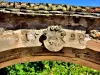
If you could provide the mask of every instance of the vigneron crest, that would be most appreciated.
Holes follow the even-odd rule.
[[[65,41],[63,39],[66,34],[67,33],[63,30],[62,29],[60,26],[51,26],[47,28],[48,29],[43,31],[45,32],[43,32],[46,37],[46,40],[43,41],[45,47],[50,51],[56,52],[61,50],[63,48]]]

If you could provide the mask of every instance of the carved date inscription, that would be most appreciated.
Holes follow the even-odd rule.
[[[42,33],[40,32],[42,31],[35,30],[31,30],[27,32],[27,41],[26,45],[29,46],[29,45],[32,46],[41,46],[41,42],[40,44],[39,39]]]

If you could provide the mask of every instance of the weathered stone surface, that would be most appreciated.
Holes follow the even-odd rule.
[[[48,50],[53,51],[55,52],[60,50],[64,47],[65,41],[63,39],[66,34],[67,33],[63,30],[62,30],[60,26],[50,26],[52,27],[48,27],[48,29],[44,31],[44,34],[42,35],[46,36],[46,40],[43,41],[45,46]]]
[[[37,46],[41,46],[41,43],[39,41],[39,37],[41,33],[41,30],[38,36],[37,33],[38,35],[38,31],[34,30],[19,30],[13,31],[7,30],[9,31],[5,31],[1,34],[0,35],[0,49],[1,47],[0,52],[3,51],[16,48],[25,47],[29,47],[33,46],[31,47]]]
[[[99,39],[100,41],[100,34],[99,30],[91,30],[90,32],[90,36],[95,39]]]
[[[87,48],[92,49],[92,50],[100,52],[100,40],[91,40],[87,42]]]
[[[70,47],[75,48],[82,49],[86,48],[87,41],[91,40],[89,39],[91,38],[86,37],[85,31],[77,30],[65,30],[66,32],[66,36],[64,38],[65,43],[66,42],[64,46],[65,47]]]
[[[19,43],[19,37],[16,35],[19,35],[15,32],[11,31],[5,31],[1,34],[0,35],[0,52],[5,50],[14,49],[12,48],[17,48]]]
[[[34,61],[49,60],[64,61],[71,62],[83,65],[94,68],[95,69],[100,70],[100,8],[98,7],[84,7],[76,6],[49,4],[39,4],[23,3],[13,2],[15,3],[9,2],[0,2],[0,68],[1,68],[12,65],[18,63],[30,62]]]
[[[26,48],[19,48],[5,51],[1,52],[0,53],[0,68],[1,68],[15,64],[20,63],[37,61],[48,60],[53,60],[57,61],[70,62],[75,63],[86,66],[93,68],[97,70],[100,70],[100,53],[89,49],[80,49],[82,50],[78,49],[68,48],[63,48],[62,51],[57,52],[55,53],[56,52],[51,52],[47,50],[43,47],[28,47]]]
[[[33,46],[31,47],[36,46],[41,46],[42,45],[39,41],[40,36],[42,35],[42,31],[40,30],[41,31],[37,30],[23,30],[21,31],[22,35],[21,40],[22,38],[22,43],[24,46],[25,47],[30,47]]]
[[[25,29],[13,31],[14,30],[7,30],[1,33],[3,34],[0,34],[0,45],[1,49],[0,51],[3,51],[16,48],[25,47],[33,47],[40,46],[44,45],[48,50],[56,52],[56,51],[60,51],[63,47],[69,47],[81,49],[85,49],[86,48],[86,44],[88,40],[89,40],[91,39],[84,36],[86,36],[85,31],[79,30],[72,30],[64,29],[59,26],[55,25],[57,26],[51,26],[46,29],[36,30],[32,29],[34,30],[30,29]],[[45,36],[45,38],[43,37],[41,36]],[[41,37],[42,39],[40,42]]]

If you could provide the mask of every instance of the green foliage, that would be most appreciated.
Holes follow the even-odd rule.
[[[37,62],[33,62],[21,64],[17,64],[12,66],[7,67],[9,75],[100,75],[100,72],[96,70],[86,67],[75,64],[62,62],[50,61],[41,61]]]

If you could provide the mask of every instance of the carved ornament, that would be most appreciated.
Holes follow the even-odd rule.
[[[46,40],[43,41],[45,47],[50,51],[54,51],[55,52],[59,51],[63,48],[65,41],[63,39],[66,34],[67,33],[63,30],[62,29],[60,26],[51,26],[46,29],[48,30],[44,30],[43,33],[46,37]]]

